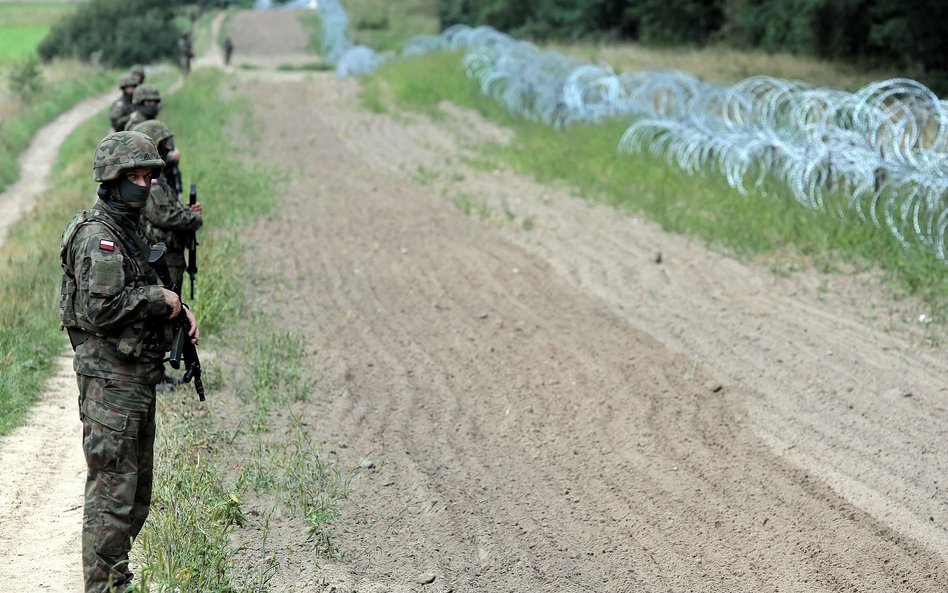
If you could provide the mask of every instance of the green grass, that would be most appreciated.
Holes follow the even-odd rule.
[[[0,65],[8,64],[15,59],[33,52],[51,27],[66,14],[74,10],[74,6],[67,3],[12,2],[10,3],[0,3]]]
[[[327,71],[333,70],[333,66],[324,62],[311,62],[313,63],[297,64],[281,64],[276,67],[276,70],[285,72],[300,71],[308,71],[312,72]]]
[[[347,495],[350,474],[326,462],[299,421],[288,437],[284,423],[274,420],[270,411],[306,401],[313,387],[304,362],[305,344],[300,336],[273,328],[265,310],[246,317],[246,300],[258,279],[244,262],[244,245],[236,239],[242,226],[268,215],[275,205],[276,171],[242,161],[225,140],[226,129],[238,129],[245,140],[253,141],[256,125],[242,99],[228,95],[223,73],[205,69],[190,75],[183,90],[166,100],[166,121],[174,131],[183,156],[182,167],[186,182],[199,181],[199,200],[204,204],[207,224],[200,234],[201,266],[194,305],[205,341],[224,358],[240,361],[209,366],[207,406],[198,406],[190,385],[180,388],[173,399],[163,398],[160,414],[158,473],[165,478],[135,553],[144,577],[142,591],[153,590],[264,592],[280,561],[271,554],[263,561],[241,562],[233,537],[235,529],[261,529],[254,541],[266,548],[267,517],[260,526],[245,519],[242,508],[248,501],[271,508],[263,514],[296,515],[318,553],[329,555],[337,553],[329,527],[342,514],[337,503]]]
[[[309,32],[309,36],[308,49],[315,53],[321,53],[322,49],[323,35],[322,20],[318,12],[314,11],[306,11],[301,13],[299,18],[301,23]]]
[[[101,137],[102,121],[92,121],[81,127],[69,139],[61,152],[54,189],[38,200],[29,218],[14,226],[0,250],[0,294],[11,306],[0,308],[0,426],[0,435],[7,434],[21,423],[53,370],[52,361],[69,344],[59,329],[58,307],[61,272],[58,261],[58,238],[63,228],[74,212],[91,203],[91,173],[88,166],[91,150]]]
[[[403,47],[405,42],[415,36],[425,34],[436,34],[441,30],[437,14],[437,0],[406,0],[396,3],[380,0],[343,0],[343,4],[349,17],[349,27],[348,36],[354,43],[367,45],[378,51],[390,51],[399,52]],[[301,21],[310,31],[310,49],[320,53],[322,40],[321,20],[317,12],[306,12],[301,17]]]
[[[25,26],[0,26],[0,64],[7,63],[15,59],[33,52],[48,31],[49,27],[41,26],[27,25]]]
[[[61,18],[75,9],[75,3],[53,2],[42,2],[22,1],[20,2],[6,2],[0,3],[0,30],[6,27],[37,25],[49,27],[57,23]]]
[[[38,96],[34,97],[27,103],[5,113],[5,120],[0,125],[0,192],[19,177],[18,157],[29,144],[34,134],[42,127],[83,99],[111,88],[118,76],[117,72],[102,70],[95,70],[80,78],[74,78],[44,85]]]
[[[418,35],[427,34],[437,34],[440,30],[440,23],[437,16],[438,0],[406,0],[396,3],[380,0],[343,0],[349,19],[349,36],[356,43],[366,45],[380,51],[400,51],[407,40]]]
[[[878,267],[890,273],[895,295],[913,295],[926,302],[936,320],[943,322],[948,311],[948,268],[924,250],[901,248],[885,230],[804,208],[791,199],[785,188],[775,181],[745,197],[729,187],[720,175],[710,174],[690,176],[647,154],[626,154],[616,151],[619,139],[630,122],[608,122],[600,125],[576,126],[564,131],[510,117],[491,99],[482,95],[474,82],[466,78],[457,54],[437,54],[392,62],[364,83],[363,99],[369,109],[377,110],[388,103],[441,118],[437,105],[444,99],[478,112],[494,122],[510,127],[516,132],[511,144],[484,147],[481,158],[484,167],[509,167],[543,182],[575,188],[583,196],[610,204],[620,210],[642,214],[669,231],[694,236],[711,245],[738,256],[761,258],[781,270],[815,267],[823,271],[862,270]]]

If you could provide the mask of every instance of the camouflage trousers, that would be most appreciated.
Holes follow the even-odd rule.
[[[155,386],[77,375],[80,394],[79,400],[80,418],[83,424],[83,449],[87,466],[82,541],[83,570],[86,593],[122,592],[132,577],[128,564],[131,542],[140,532],[148,515],[152,493],[153,469],[153,450],[155,435]]]

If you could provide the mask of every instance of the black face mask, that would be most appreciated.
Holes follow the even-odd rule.
[[[150,186],[140,186],[133,183],[126,178],[122,177],[118,181],[117,187],[121,200],[129,206],[133,208],[139,209],[144,207],[150,192]]]
[[[160,102],[155,104],[142,104],[137,108],[143,115],[150,119],[154,119],[157,115],[160,109]]]

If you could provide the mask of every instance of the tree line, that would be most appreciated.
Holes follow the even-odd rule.
[[[489,25],[518,37],[539,40],[566,39],[586,39],[612,41],[635,41],[650,45],[691,45],[724,44],[739,48],[806,55],[823,59],[852,61],[869,66],[899,68],[909,76],[935,81],[941,89],[948,87],[948,3],[943,0],[438,0],[439,16],[444,27],[459,23],[474,25]]]
[[[195,17],[203,10],[211,8],[223,8],[230,5],[252,7],[253,0],[138,0],[89,0],[78,5],[75,10],[53,27],[37,48],[38,55],[46,62],[54,58],[76,58],[115,67],[126,67],[136,63],[150,63],[163,60],[177,60],[178,40],[183,32],[190,31]]]

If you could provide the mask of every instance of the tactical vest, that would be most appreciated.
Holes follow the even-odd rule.
[[[75,304],[78,287],[74,269],[70,268],[68,260],[72,242],[76,234],[82,227],[92,224],[99,224],[105,227],[117,242],[125,245],[127,240],[131,240],[121,228],[96,209],[80,211],[63,231],[60,249],[60,261],[63,272],[61,287],[60,312],[61,327],[67,331],[74,351],[83,343],[94,335],[112,344],[120,356],[132,359],[140,357],[144,350],[164,353],[170,345],[171,327],[168,323],[140,320],[126,325],[115,334],[103,333],[76,313]],[[153,270],[142,262],[142,258],[128,256],[124,259],[129,262],[134,272],[131,283],[135,287],[159,284],[159,279]],[[144,242],[140,241],[139,251],[145,247]]]

